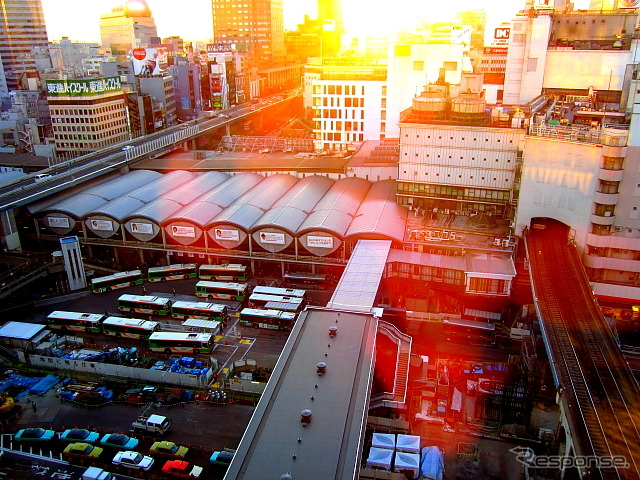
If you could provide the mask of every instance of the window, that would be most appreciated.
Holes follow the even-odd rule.
[[[414,61],[413,68],[414,71],[423,71],[424,69],[424,61]]]

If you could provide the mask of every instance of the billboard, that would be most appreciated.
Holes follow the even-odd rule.
[[[333,248],[333,237],[316,236],[308,235],[307,238],[307,247],[328,248]]]
[[[215,229],[214,234],[214,239],[217,240],[235,241],[239,241],[239,234],[237,230]]]
[[[261,243],[285,245],[285,235],[280,233],[266,232],[261,232],[259,236]]]
[[[132,59],[134,71],[134,75],[139,76],[163,76],[168,74],[169,68],[167,56],[167,48],[161,47],[159,48],[137,48],[132,51],[133,55]]]
[[[105,93],[122,91],[120,76],[114,76],[112,77],[79,79],[45,80],[46,84],[47,96],[51,97],[60,96],[87,96]]]

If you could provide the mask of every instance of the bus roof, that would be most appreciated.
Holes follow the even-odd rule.
[[[142,275],[142,271],[138,270],[119,272],[106,276],[91,279],[91,283],[95,283],[107,280],[114,279],[122,277],[127,277],[131,276]]]
[[[443,324],[462,327],[473,328],[480,330],[493,331],[497,329],[495,323],[489,322],[482,322],[473,320],[459,319],[443,319]]]
[[[244,265],[240,264],[221,264],[217,265],[211,264],[213,265],[202,265],[201,264],[200,269],[209,269],[232,270],[245,270],[248,268]]]
[[[149,339],[150,341],[157,340],[190,340],[197,341],[206,342],[210,341],[213,335],[212,333],[204,333],[182,332],[155,332],[150,335]]]
[[[135,327],[152,329],[158,326],[158,322],[146,320],[135,318],[117,317],[111,316],[104,320],[103,324],[112,325],[122,325]]]
[[[279,310],[267,309],[261,309],[243,308],[240,315],[245,314],[258,316],[273,317],[290,318],[292,319],[296,317],[296,314],[292,312],[287,312]]]
[[[148,272],[154,272],[172,270],[186,268],[196,268],[196,264],[171,264],[171,265],[152,267],[148,268]]]
[[[135,301],[144,303],[157,304],[167,305],[172,301],[168,298],[154,296],[142,295],[122,294],[117,300],[130,301]]]
[[[63,311],[54,311],[49,314],[47,318],[54,319],[62,318],[67,319],[77,319],[97,322],[104,318],[104,314],[88,313],[77,312]]]
[[[306,294],[306,290],[300,289],[293,289],[277,287],[263,286],[256,286],[253,290],[254,293],[278,295],[298,297],[304,297]]]
[[[203,310],[209,310],[222,311],[228,307],[225,305],[212,303],[200,302],[177,301],[172,304],[172,307],[177,308],[187,308]]]
[[[248,288],[248,284],[244,283],[227,282],[223,282],[209,281],[201,280],[196,283],[196,286],[212,287],[223,288],[240,289],[244,289]]]
[[[301,304],[304,300],[299,297],[286,296],[276,295],[257,293],[252,293],[249,298],[250,301],[260,301],[275,302],[286,303]]]

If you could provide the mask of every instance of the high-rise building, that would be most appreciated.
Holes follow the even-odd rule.
[[[19,89],[23,78],[27,73],[31,74],[45,68],[52,68],[48,52],[48,37],[42,8],[41,0],[3,0],[0,12],[0,28],[2,32],[0,36],[0,56],[6,79],[6,90],[0,93],[8,93],[8,91]],[[4,82],[0,82],[0,87],[4,87]]]
[[[249,2],[242,0],[212,0],[214,44],[234,46],[235,51],[248,54],[256,66],[272,66],[282,64],[285,58],[283,0],[256,0]]]
[[[120,61],[124,60],[133,48],[147,47],[152,42],[152,37],[157,37],[157,29],[151,11],[144,0],[131,0],[118,7],[114,7],[111,12],[100,16],[100,30],[102,47],[110,47],[113,55]]]
[[[341,44],[341,38],[344,33],[344,25],[342,11],[342,0],[318,0],[318,20],[322,26],[322,56],[329,56],[334,55],[339,52]]]

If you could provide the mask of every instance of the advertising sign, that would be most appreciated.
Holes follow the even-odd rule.
[[[109,77],[85,79],[46,80],[47,96],[51,97],[60,96],[89,96],[104,93],[122,91],[120,76]]]
[[[307,247],[328,248],[333,248],[333,237],[316,236],[308,235],[307,238]]]
[[[130,226],[131,228],[131,233],[153,234],[153,228],[151,224],[147,223],[131,222]]]
[[[261,243],[271,244],[275,244],[284,245],[285,243],[285,235],[281,233],[265,232],[260,232],[260,239]]]
[[[151,76],[158,75],[160,76],[167,75],[169,67],[167,57],[167,49],[163,47],[161,48],[137,48],[133,50],[133,56],[132,60],[134,69],[134,75],[139,76]]]
[[[495,28],[493,38],[490,42],[491,46],[508,45],[509,41],[511,27],[508,25],[502,25]]]
[[[195,229],[194,227],[186,226],[172,226],[171,229],[171,234],[175,237],[186,237],[195,238]]]
[[[65,217],[56,217],[50,216],[48,217],[47,218],[48,225],[49,227],[58,228],[69,228],[70,224],[69,223],[69,218]]]
[[[239,234],[237,230],[215,229],[214,234],[214,239],[216,240],[239,241]]]
[[[113,231],[113,224],[111,220],[100,220],[94,219],[90,221],[90,225],[93,231]]]

